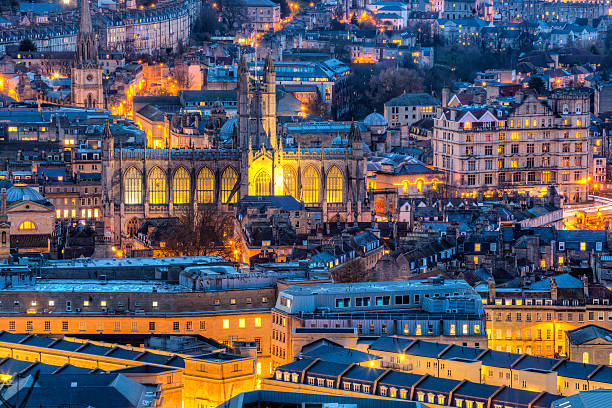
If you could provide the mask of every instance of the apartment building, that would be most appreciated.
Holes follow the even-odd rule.
[[[390,100],[384,104],[384,116],[388,123],[393,127],[410,126],[421,119],[428,118],[433,118],[440,103],[436,98],[429,94],[425,93],[405,93]]]
[[[248,25],[252,30],[259,31],[269,31],[271,30],[276,31],[280,29],[280,5],[269,0],[243,0],[246,11],[246,15],[243,23]]]
[[[594,324],[589,324],[565,333],[566,349],[568,358],[573,361],[595,364],[608,365],[612,365],[612,331]]]
[[[356,328],[358,335],[397,335],[434,338],[457,338],[457,341],[485,344],[483,311],[480,299],[465,281],[439,278],[424,280],[293,286],[280,291],[276,305],[271,313],[272,325],[271,354],[274,365],[286,364],[294,359],[293,337],[298,335],[297,331],[301,328],[316,330],[324,330],[330,328]]]
[[[574,361],[499,351],[483,348],[471,347],[420,340],[413,340],[395,337],[380,337],[364,349],[370,354],[381,357],[380,366],[384,368],[450,380],[464,380],[474,383],[499,387],[503,386],[537,393],[542,392],[567,396],[602,387],[609,388],[612,384],[611,367]]]
[[[544,195],[550,185],[554,185],[567,202],[581,202],[587,199],[589,168],[593,150],[589,145],[590,112],[588,91],[582,88],[569,89],[557,89],[546,99],[541,99],[530,93],[517,92],[513,101],[507,105],[497,105],[461,106],[441,109],[435,119],[433,136],[434,166],[446,173],[446,182],[452,195],[464,197],[475,196],[479,191],[487,195],[496,192],[515,192],[533,195]]]
[[[29,334],[19,334],[0,332],[0,357],[52,365],[61,365],[68,364],[78,367],[108,371],[115,370],[128,377],[139,378],[146,377],[154,383],[161,380],[165,396],[170,407],[185,407],[194,408],[216,406],[235,395],[255,389],[255,358],[219,352],[194,356],[147,349],[68,338],[53,338],[36,336]],[[164,372],[162,377],[155,375]],[[144,364],[151,368],[143,368]]]
[[[522,288],[496,288],[493,282],[478,285],[475,289],[483,295],[483,302],[487,317],[487,333],[489,340],[489,347],[495,350],[549,357],[568,355],[565,333],[590,324],[596,324],[606,329],[612,329],[612,311],[610,311],[610,301],[612,294],[606,287],[589,283],[586,277],[580,280],[567,274],[554,277],[546,278]]]
[[[350,396],[373,396],[385,400],[419,401],[429,407],[478,408],[501,408],[505,407],[522,408],[549,408],[560,396],[553,393],[516,389],[505,385],[497,386],[468,381],[459,376],[454,379],[450,379],[386,369],[367,367],[346,363],[339,363],[318,359],[304,358],[276,368],[274,376],[262,380],[262,389],[279,391],[304,392]]]

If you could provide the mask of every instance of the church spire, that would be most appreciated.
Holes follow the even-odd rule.
[[[84,65],[97,64],[98,58],[98,51],[97,36],[93,31],[91,15],[89,4],[89,0],[81,0],[81,8],[80,29],[77,35],[76,54],[76,61],[77,65]]]
[[[91,15],[89,7],[89,0],[82,0],[81,3],[80,29],[80,33],[92,33],[92,26]]]

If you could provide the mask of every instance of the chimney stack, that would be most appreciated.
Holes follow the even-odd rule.
[[[445,87],[442,89],[441,100],[442,98],[441,103],[443,108],[446,108],[448,105],[449,99],[449,95],[450,91],[449,88]]]

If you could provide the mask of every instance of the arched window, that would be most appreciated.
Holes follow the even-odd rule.
[[[270,187],[271,183],[271,178],[270,174],[266,171],[262,169],[257,175],[255,179],[255,195],[271,195]]]
[[[86,107],[91,107],[93,106],[92,99],[93,101],[92,95],[93,94],[88,94],[87,99]]]
[[[179,167],[175,173],[173,179],[173,202],[176,204],[184,204],[189,203],[190,195],[190,176],[187,170],[183,167]]]
[[[295,171],[289,166],[285,166],[283,169],[283,195],[290,195],[297,198],[297,183]]]
[[[328,171],[327,177],[327,203],[339,203],[343,202],[343,176],[340,170],[335,166]]]
[[[197,179],[197,203],[213,203],[214,199],[214,177],[212,171],[205,166],[199,173]]]
[[[308,166],[304,171],[303,175],[303,179],[302,186],[303,192],[302,196],[305,203],[318,203],[320,200],[319,196],[320,182],[319,174],[313,166]]]
[[[166,204],[166,177],[164,171],[157,167],[155,167],[150,171],[148,179],[149,199],[149,204]]]
[[[124,200],[125,204],[142,204],[142,177],[140,171],[133,167],[130,167],[126,172],[124,178]]]
[[[135,236],[137,233],[139,227],[139,223],[138,219],[134,217],[135,218],[130,219],[126,226],[126,232],[128,237]]]
[[[235,203],[237,200],[237,193],[232,196],[230,201],[227,201],[230,199],[230,195],[237,181],[237,175],[234,169],[230,167],[227,167],[222,174],[221,181],[221,197],[222,203]]]
[[[22,231],[29,231],[36,230],[37,228],[36,224],[32,221],[28,220],[24,221],[19,225],[19,230]]]
[[[6,231],[2,231],[2,244],[6,244],[7,242],[7,235]]]

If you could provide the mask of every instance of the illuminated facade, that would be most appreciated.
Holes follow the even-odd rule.
[[[483,302],[487,316],[487,334],[489,341],[489,347],[496,350],[517,353],[525,353],[536,356],[552,357],[568,355],[565,333],[590,324],[596,324],[606,329],[612,329],[612,312],[610,312],[610,291],[604,288],[589,286],[588,281],[583,277],[583,287],[572,287],[571,280],[566,275],[553,278],[548,278],[533,285],[531,289],[523,290],[496,288],[491,281],[488,285],[488,294]],[[484,283],[482,289],[476,288],[481,294],[484,287]]]
[[[451,193],[456,196],[474,196],[479,192],[488,193],[497,192],[515,192],[539,195],[545,194],[549,185],[554,185],[559,193],[565,197],[566,202],[580,202],[587,199],[589,165],[592,152],[589,143],[590,113],[589,94],[579,88],[555,90],[546,102],[530,94],[525,97],[519,91],[513,104],[448,108],[443,109],[435,119],[433,136],[434,166],[445,173],[446,183]]]
[[[302,147],[300,140],[285,138],[277,134],[276,101],[276,75],[272,58],[267,57],[261,79],[252,79],[245,58],[241,59],[238,74],[237,122],[233,132],[231,148],[217,149],[190,148],[186,149],[152,149],[116,148],[109,126],[104,130],[102,159],[103,177],[103,211],[107,234],[111,242],[117,242],[131,230],[128,226],[148,218],[158,218],[178,215],[183,210],[209,204],[222,205],[236,203],[239,199],[248,195],[290,195],[304,202],[307,206],[321,209],[325,217],[340,216],[342,220],[354,221],[361,213],[365,195],[366,159],[359,128],[353,124],[348,131],[347,138],[329,147]]]
[[[60,366],[67,364],[82,368],[123,371],[129,376],[131,371],[136,378],[138,368],[146,364],[154,369],[148,373],[164,371],[164,375],[158,377],[144,374],[146,369],[140,375],[153,383],[161,379],[165,400],[164,407],[175,408],[181,407],[190,408],[215,407],[232,397],[242,392],[253,390],[255,386],[255,366],[253,357],[229,354],[221,352],[194,356],[166,352],[159,350],[125,346],[68,338],[56,339],[33,336],[28,334],[17,334],[6,332],[0,332],[0,357]]]
[[[456,338],[460,341],[477,345],[485,345],[484,312],[479,298],[465,281],[434,278],[429,280],[421,280],[294,286],[281,291],[271,317],[272,323],[271,356],[274,365],[285,364],[296,358],[295,338],[300,341],[300,331],[319,331],[332,340],[334,335],[333,330],[356,330],[358,335],[384,336],[391,335],[437,338]]]

